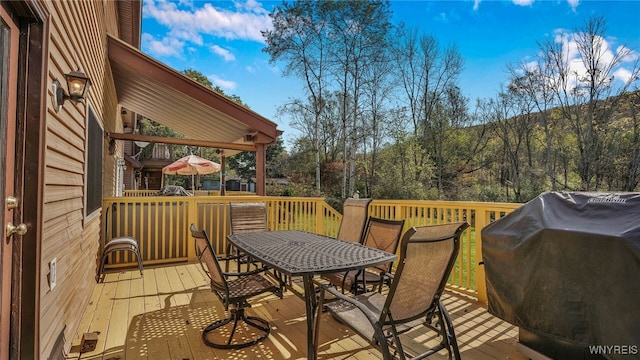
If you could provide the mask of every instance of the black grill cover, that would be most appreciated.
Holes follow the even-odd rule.
[[[581,193],[549,192],[539,196],[515,211],[482,229],[482,253],[485,269],[489,312],[514,325],[546,336],[559,338],[580,346],[597,345],[640,345],[640,193]]]

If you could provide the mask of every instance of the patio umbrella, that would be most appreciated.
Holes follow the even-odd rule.
[[[175,175],[192,175],[192,180],[195,174],[209,174],[217,172],[221,170],[221,165],[217,163],[200,157],[195,155],[191,154],[176,161],[162,168],[163,178],[164,174]],[[195,195],[195,187],[193,179],[192,182],[192,189]]]

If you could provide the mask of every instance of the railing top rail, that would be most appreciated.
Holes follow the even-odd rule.
[[[145,200],[149,200],[155,198],[180,200],[178,199],[207,199],[226,200],[230,201],[247,200],[255,201],[259,199],[263,201],[272,201],[276,200],[285,201],[324,201],[324,198],[318,197],[292,197],[270,196],[243,195],[233,196],[219,196],[197,195],[195,196],[151,196],[137,197],[133,196],[121,197],[122,196],[114,197],[103,197],[103,201],[114,201],[118,202],[127,201],[131,199],[140,198]]]
[[[382,199],[374,199],[371,204],[385,204],[394,205],[403,204],[401,205],[420,203],[427,203],[431,205],[445,205],[450,206],[454,205],[459,206],[467,205],[497,208],[501,207],[508,208],[518,208],[524,204],[517,203],[486,202],[464,201],[433,200],[404,200]]]

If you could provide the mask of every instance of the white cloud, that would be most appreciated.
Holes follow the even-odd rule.
[[[258,1],[251,0],[241,3],[237,3],[235,11],[221,8],[216,8],[210,3],[206,3],[202,6],[197,8],[178,8],[177,4],[168,2],[164,0],[145,0],[143,14],[168,27],[171,34],[181,39],[191,41],[198,38],[193,34],[206,34],[231,39],[237,39],[264,42],[261,31],[270,29],[272,24],[267,12]],[[196,5],[201,4],[195,1]]]
[[[619,55],[623,56],[622,61],[625,62],[632,62],[638,60],[640,57],[638,53],[632,50],[625,46],[621,46],[623,45],[617,47],[616,51]]]
[[[531,5],[534,1],[535,0],[512,0],[512,3],[516,5],[523,6],[527,6]]]
[[[143,32],[142,37],[142,42],[144,47],[152,54],[158,56],[175,56],[180,57],[182,53],[184,46],[184,42],[174,38],[168,38],[166,37],[161,40],[156,39],[151,35]]]
[[[531,72],[535,71],[539,69],[538,63],[535,61],[528,61],[530,62],[526,62],[524,66],[526,69],[526,70]]]
[[[201,35],[192,29],[175,28],[177,29],[171,29],[167,36],[168,37],[174,38],[185,41],[191,42],[199,46],[203,44],[203,39]]]
[[[235,60],[235,56],[228,50],[221,47],[217,45],[213,45],[211,46],[210,47],[211,51],[220,56],[226,61],[233,61]]]
[[[476,11],[479,9],[479,4],[480,4],[482,0],[474,0],[473,10]]]
[[[567,0],[567,3],[571,6],[572,10],[574,10],[575,11],[578,6],[580,2],[580,0]]]
[[[554,37],[554,42],[562,44],[563,58],[568,59],[573,59],[579,57],[579,51],[576,43],[573,38],[572,34],[563,29],[556,29],[554,32],[555,36]]]
[[[268,13],[262,6],[262,4],[257,1],[253,0],[247,0],[246,2],[242,3],[240,2],[236,3],[236,8],[239,10],[244,10],[257,13],[268,14]]]
[[[621,82],[625,83],[631,81],[633,76],[632,72],[627,69],[622,68],[618,68],[613,74],[615,80],[623,81]]]
[[[209,75],[208,78],[215,86],[218,86],[224,90],[233,90],[236,88],[236,84],[234,81],[226,80],[225,80],[214,74],[215,75]]]
[[[612,42],[604,38],[598,36],[592,40],[597,43],[593,47],[599,51],[592,56],[601,65],[597,66],[602,69],[606,69],[613,63],[617,63],[616,67],[600,75],[604,78],[600,81],[607,81],[604,77],[610,78],[612,75],[615,80],[625,83],[631,80],[634,75],[630,70],[624,67],[625,63],[630,62],[635,62],[638,58],[638,54],[623,46],[619,46],[614,50],[612,47]],[[575,33],[569,33],[561,29],[555,30],[555,42],[561,44],[562,48],[562,55],[568,68],[569,73],[572,74],[567,85],[569,90],[575,88],[578,84],[579,79],[583,79],[587,77],[587,68],[578,48],[578,40],[585,34]]]

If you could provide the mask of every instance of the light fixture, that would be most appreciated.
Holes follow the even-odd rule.
[[[110,138],[109,140],[108,147],[109,155],[114,155],[116,150],[116,146],[115,139]]]
[[[54,80],[52,85],[54,94],[53,99],[55,110],[59,111],[66,100],[69,99],[77,103],[84,100],[86,92],[87,92],[91,84],[91,80],[79,69],[77,71],[73,71],[65,75],[67,86],[69,93],[66,93],[58,80]]]

